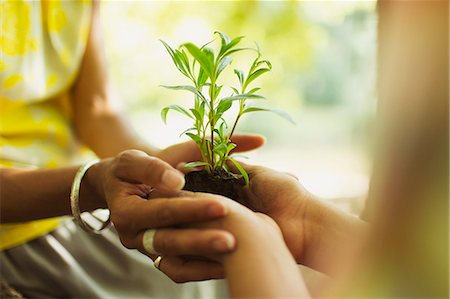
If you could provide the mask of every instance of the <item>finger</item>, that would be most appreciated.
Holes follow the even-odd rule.
[[[160,153],[160,157],[165,161],[166,161],[171,165],[175,167],[178,163],[183,161],[186,162],[197,161],[202,159],[201,153],[197,145],[194,141],[190,140],[185,142],[173,145],[167,148]]]
[[[234,236],[230,233],[224,230],[212,229],[203,230],[199,229],[183,229],[165,228],[156,230],[156,231],[153,237],[153,247],[158,254],[166,256],[167,255],[184,255],[207,256],[228,253],[234,250],[236,242]],[[136,238],[136,248],[141,252],[148,255],[143,245],[144,244],[143,239],[145,231],[141,231]]]
[[[289,172],[283,172],[283,173],[288,175],[292,177],[298,181],[299,181],[299,178],[295,175]]]
[[[224,278],[224,270],[222,265],[216,262],[210,261],[200,260],[175,256],[164,256],[161,261],[159,269],[175,282],[177,283],[181,283],[193,281],[200,281],[212,279],[220,279]]]
[[[141,183],[166,191],[174,191],[179,190],[183,187],[185,182],[182,174],[167,163],[157,158],[152,157],[141,151],[133,150],[128,150],[118,155],[115,166],[114,173],[119,179],[132,183]]]
[[[136,196],[128,196],[121,201],[127,205],[120,209],[116,209],[116,213],[111,215],[113,223],[118,231],[128,235],[145,229],[174,226],[194,222],[204,221],[219,218],[224,216],[228,213],[225,205],[214,196],[200,196],[195,194],[188,197],[163,198],[153,199],[147,201],[140,198],[136,200],[129,199]]]
[[[166,192],[155,189],[148,193],[147,199],[151,199],[166,198],[185,197],[199,197],[197,196],[199,195],[194,192],[185,190],[182,190],[174,192]]]
[[[234,134],[231,141],[237,145],[236,149],[231,152],[243,152],[253,150],[260,147],[265,144],[266,140],[264,136],[260,135],[252,134]]]

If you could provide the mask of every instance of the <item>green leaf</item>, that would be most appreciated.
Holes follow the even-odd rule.
[[[217,133],[218,138],[215,138],[214,146],[218,146],[218,145],[223,143],[226,144],[228,143],[228,137],[224,135],[224,126],[227,127],[226,123],[224,120],[220,125],[218,129],[217,126],[213,131]]]
[[[246,50],[253,50],[255,49],[251,48],[245,47],[247,48],[239,48],[231,49],[221,55],[226,56],[227,56],[232,54],[238,52]]]
[[[249,75],[245,83],[244,87],[246,87],[254,80],[263,74],[271,70],[268,68],[262,68],[257,70],[256,71]]]
[[[236,46],[244,37],[245,36],[239,36],[235,38],[234,38],[228,43],[226,51],[227,50],[228,50]]]
[[[230,87],[233,91],[235,94],[239,94],[239,91],[235,88],[234,87]]]
[[[232,100],[228,99],[229,100],[225,100],[221,99],[216,109],[216,113],[219,114],[219,113],[222,114],[231,108],[232,104]]]
[[[175,57],[175,53],[174,49],[171,48],[167,43],[160,39],[160,40],[173,60],[174,64],[178,64],[177,63],[174,57]]]
[[[188,85],[174,86],[170,86],[162,85],[160,86],[168,89],[177,90],[186,90],[191,92],[200,97],[203,101],[207,102],[206,98],[203,95],[200,91],[193,86]]]
[[[256,63],[256,67],[260,66],[262,64],[266,64],[269,69],[271,70],[272,68],[272,63],[271,65],[270,61],[266,60],[261,60]]]
[[[214,92],[214,99],[216,99],[218,95],[219,95],[221,90],[223,86],[224,85],[219,86],[215,85]]]
[[[218,138],[215,137],[219,143],[222,142],[223,142],[223,137],[220,131],[218,130],[220,129],[215,128],[217,129],[212,130],[217,134]]]
[[[232,61],[232,60],[231,56],[226,56],[222,58],[221,58],[218,64],[217,71],[217,77]]]
[[[199,106],[197,108],[198,111],[202,117],[202,119],[205,113],[205,104],[206,104],[205,102],[201,102]]]
[[[212,70],[214,69],[214,53],[213,49],[212,49],[208,47],[204,47],[202,50],[202,51],[206,56],[208,60]]]
[[[184,134],[190,131],[198,130],[197,129],[193,127],[188,129],[187,129],[180,134],[179,137],[180,137]]]
[[[167,114],[169,110],[174,110],[179,112],[187,116],[192,119],[194,119],[190,113],[184,108],[178,105],[171,105],[162,109],[161,114],[162,120],[163,118],[164,123],[166,123]]]
[[[221,39],[222,47],[229,44],[231,40],[225,33],[219,31],[215,31],[214,34],[219,34]]]
[[[257,112],[261,111],[270,112],[274,113],[285,119],[295,125],[295,123],[288,113],[285,113],[287,112],[281,110],[264,108],[254,107],[250,107],[243,110],[242,114],[253,112]]]
[[[189,109],[192,113],[197,121],[202,122],[203,120],[204,115],[199,110],[191,108],[192,109]]]
[[[214,153],[215,153],[222,157],[227,153],[227,145],[223,143],[219,144],[219,145],[214,147]]]
[[[192,133],[186,133],[186,135],[190,137],[195,143],[200,144],[202,143],[202,139],[197,135]]]
[[[213,70],[214,66],[207,55],[204,51],[204,50],[208,48],[206,47],[202,50],[198,48],[195,44],[191,43],[186,43],[181,46],[185,48],[188,50],[188,51],[206,72],[210,78],[213,76]]]
[[[241,85],[242,86],[243,86],[245,77],[243,71],[238,69],[234,69],[234,72],[237,76]]]
[[[201,151],[204,155],[205,157],[209,157],[210,149],[210,144],[209,140],[206,140],[206,142],[203,142],[199,144],[201,146],[199,146],[201,150]]]
[[[235,95],[221,99],[224,100],[233,100],[231,101],[246,99],[264,99],[266,98],[260,95],[245,93],[246,94],[241,94]]]
[[[187,169],[201,166],[205,166],[209,165],[208,163],[200,161],[194,161],[196,162],[192,162],[186,163],[183,167],[183,169]]]
[[[160,40],[163,44],[166,49],[170,55],[174,63],[178,70],[186,76],[189,77],[188,72],[187,72],[185,67],[183,64],[183,58],[179,56],[182,54],[177,50],[172,49],[167,43],[162,40]]]
[[[201,46],[200,50],[201,50],[216,40],[217,39],[213,39],[209,41],[208,42]]]
[[[221,123],[219,127],[220,135],[223,136],[224,136],[224,125],[227,129],[228,127],[225,121]]]
[[[227,155],[235,148],[236,148],[237,145],[233,143],[229,143],[231,144],[228,144],[227,149]]]
[[[197,79],[197,82],[198,86],[203,86],[207,80],[208,78],[208,73],[202,68],[200,68]]]
[[[182,50],[179,50],[179,52],[181,55],[181,59],[182,59],[184,64],[189,68],[189,58],[185,50],[184,49],[180,49]]]
[[[249,178],[247,173],[239,163],[234,159],[230,157],[226,158],[231,161],[236,167],[243,177],[246,185],[247,187],[249,183]]]
[[[214,123],[215,123],[217,124],[219,119],[221,119],[224,123],[225,121],[225,120],[222,116],[222,114],[218,115],[217,113],[214,117]]]
[[[159,39],[163,44],[166,49],[173,58],[174,55],[174,50],[164,41],[160,39]]]
[[[221,48],[219,53],[219,57],[220,57],[231,54],[229,50],[230,50],[236,46],[244,37],[245,36],[239,36],[231,40],[230,40],[228,36],[225,35],[225,40],[221,35],[222,41]],[[218,32],[216,33],[223,34],[219,32]],[[238,51],[233,51],[236,52]]]
[[[248,107],[250,108],[245,108],[247,109],[243,110],[242,114],[253,112],[265,111],[269,111],[269,109],[256,107]]]
[[[250,94],[253,94],[261,89],[262,88],[257,87],[255,88],[254,88],[246,93]]]
[[[180,50],[175,50],[176,56],[178,58],[181,63],[181,64],[186,71],[187,74],[190,74],[189,58],[184,50],[178,51]]]

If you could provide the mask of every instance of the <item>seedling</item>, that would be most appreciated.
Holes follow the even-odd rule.
[[[179,112],[192,120],[193,126],[180,133],[186,135],[197,144],[203,160],[187,163],[184,168],[203,168],[203,172],[190,172],[186,177],[186,190],[216,193],[237,199],[233,185],[248,185],[249,181],[248,175],[241,165],[231,155],[232,150],[237,146],[231,141],[237,125],[243,115],[253,112],[264,111],[272,111],[291,121],[290,117],[285,113],[281,111],[249,105],[248,100],[260,100],[265,98],[259,94],[260,88],[250,86],[258,77],[271,70],[272,66],[268,60],[263,60],[259,48],[239,47],[240,42],[245,37],[241,36],[230,39],[225,33],[215,32],[220,38],[220,46],[215,49],[209,47],[215,40],[211,41],[200,47],[190,42],[182,44],[176,49],[172,48],[165,42],[161,41],[170,55],[177,69],[192,82],[192,85],[166,86],[162,87],[177,90],[184,90],[193,94],[193,107],[187,108],[177,105],[171,105],[162,109],[161,114],[164,123],[170,110]],[[234,73],[237,77],[238,86],[226,85],[220,80],[224,70],[230,67],[233,56],[244,51],[251,51],[255,53],[255,57],[246,73],[239,69],[234,69]],[[230,127],[224,116],[226,112],[235,104],[239,108]],[[240,175],[233,174],[228,167],[228,161],[234,164]],[[195,186],[204,183],[217,185],[216,187],[210,186]],[[230,94],[224,96],[225,91]],[[224,190],[216,190],[217,187]]]

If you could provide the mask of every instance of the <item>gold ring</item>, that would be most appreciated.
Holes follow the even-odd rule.
[[[155,260],[153,264],[154,264],[155,268],[161,271],[160,266],[162,260],[162,256],[158,256]]]

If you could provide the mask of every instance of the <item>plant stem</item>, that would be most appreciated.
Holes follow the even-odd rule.
[[[232,137],[236,128],[237,124],[239,120],[242,115],[242,114],[244,107],[245,103],[245,99],[241,99],[243,100],[240,100],[239,112],[233,125],[229,138],[231,140]],[[240,93],[244,94],[245,90],[245,88],[242,88],[242,92]]]
[[[237,116],[232,128],[231,132],[229,136],[230,141],[236,128],[238,122],[242,114],[240,113],[239,112],[238,116]]]
[[[214,175],[215,162],[214,153],[214,125],[215,127],[214,119],[215,115],[214,114],[214,97],[215,89],[214,91],[215,85],[215,78],[212,78],[210,88],[210,121],[211,141],[210,147],[211,153],[211,158],[212,174]],[[214,71],[215,73],[215,68]]]

